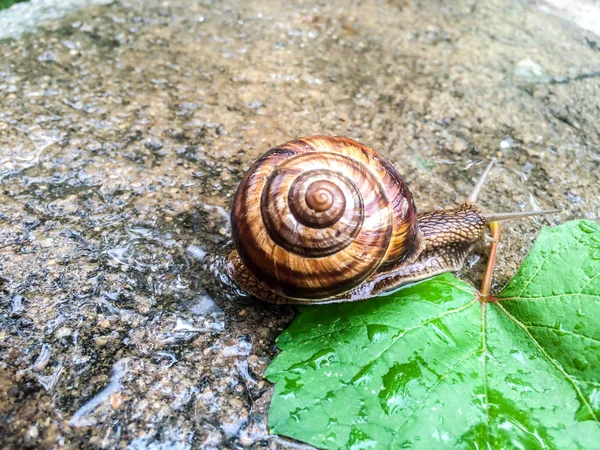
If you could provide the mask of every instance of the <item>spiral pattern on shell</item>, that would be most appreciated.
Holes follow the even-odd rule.
[[[391,164],[371,149],[350,139],[320,136],[313,136],[295,140],[274,148],[261,157],[247,172],[235,195],[232,213],[232,230],[236,248],[244,264],[253,275],[276,293],[293,298],[323,298],[344,292],[358,285],[380,267],[390,266],[412,258],[418,250],[420,238],[416,221],[416,209],[411,195],[402,178]]]

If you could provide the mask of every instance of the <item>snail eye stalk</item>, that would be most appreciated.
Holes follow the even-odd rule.
[[[562,211],[558,209],[551,209],[549,210],[530,211],[520,212],[494,213],[486,214],[484,216],[487,223],[517,218],[544,215],[556,213],[560,213]],[[476,204],[479,195],[492,168],[496,162],[495,158],[492,159],[484,171],[467,200],[467,203]]]
[[[530,211],[520,212],[494,213],[489,214],[485,214],[484,217],[487,223],[498,221],[507,220],[517,218],[544,215],[563,212],[559,209],[553,209],[549,210]]]
[[[485,182],[492,168],[496,161],[493,157],[492,159],[484,171],[467,200],[470,204],[476,204],[478,197]]]

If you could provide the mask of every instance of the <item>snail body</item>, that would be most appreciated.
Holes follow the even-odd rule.
[[[312,136],[294,140],[273,148],[256,161],[245,175],[235,195],[231,214],[232,234],[236,249],[229,255],[227,269],[229,276],[247,293],[270,303],[318,304],[360,300],[391,291],[405,284],[418,281],[441,273],[460,269],[473,246],[484,237],[486,224],[491,221],[525,214],[487,215],[474,203],[482,180],[469,200],[457,208],[418,214],[411,194],[403,179],[391,163],[367,146],[346,138],[322,136]]]

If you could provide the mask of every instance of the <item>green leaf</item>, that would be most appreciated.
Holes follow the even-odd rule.
[[[581,220],[550,229],[544,228],[518,273],[497,298],[497,302],[481,303],[476,290],[448,273],[405,288],[389,296],[356,303],[300,308],[299,316],[277,341],[282,351],[267,369],[266,377],[276,384],[269,415],[270,430],[323,448],[369,449],[374,448],[447,448],[600,449],[600,226]]]
[[[0,10],[5,9],[17,3],[28,1],[29,0],[0,0]]]

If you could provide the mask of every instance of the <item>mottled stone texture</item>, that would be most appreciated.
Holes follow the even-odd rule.
[[[524,1],[472,1],[272,2],[122,1],[109,6],[85,9],[24,38],[0,43],[0,432],[3,448],[154,448],[179,442],[179,448],[295,448],[295,444],[268,435],[266,416],[271,387],[261,376],[276,351],[275,338],[295,314],[293,308],[262,305],[223,286],[219,260],[230,248],[228,210],[235,187],[252,160],[272,146],[301,135],[320,134],[344,135],[359,140],[386,155],[405,175],[420,210],[461,203],[491,156],[500,161],[482,195],[482,208],[491,211],[560,207],[566,214],[545,219],[517,221],[504,225],[496,288],[508,280],[529,248],[541,223],[557,223],[573,218],[599,219],[598,177],[600,134],[600,38],[536,10]],[[461,277],[477,285],[483,262],[475,253]]]

